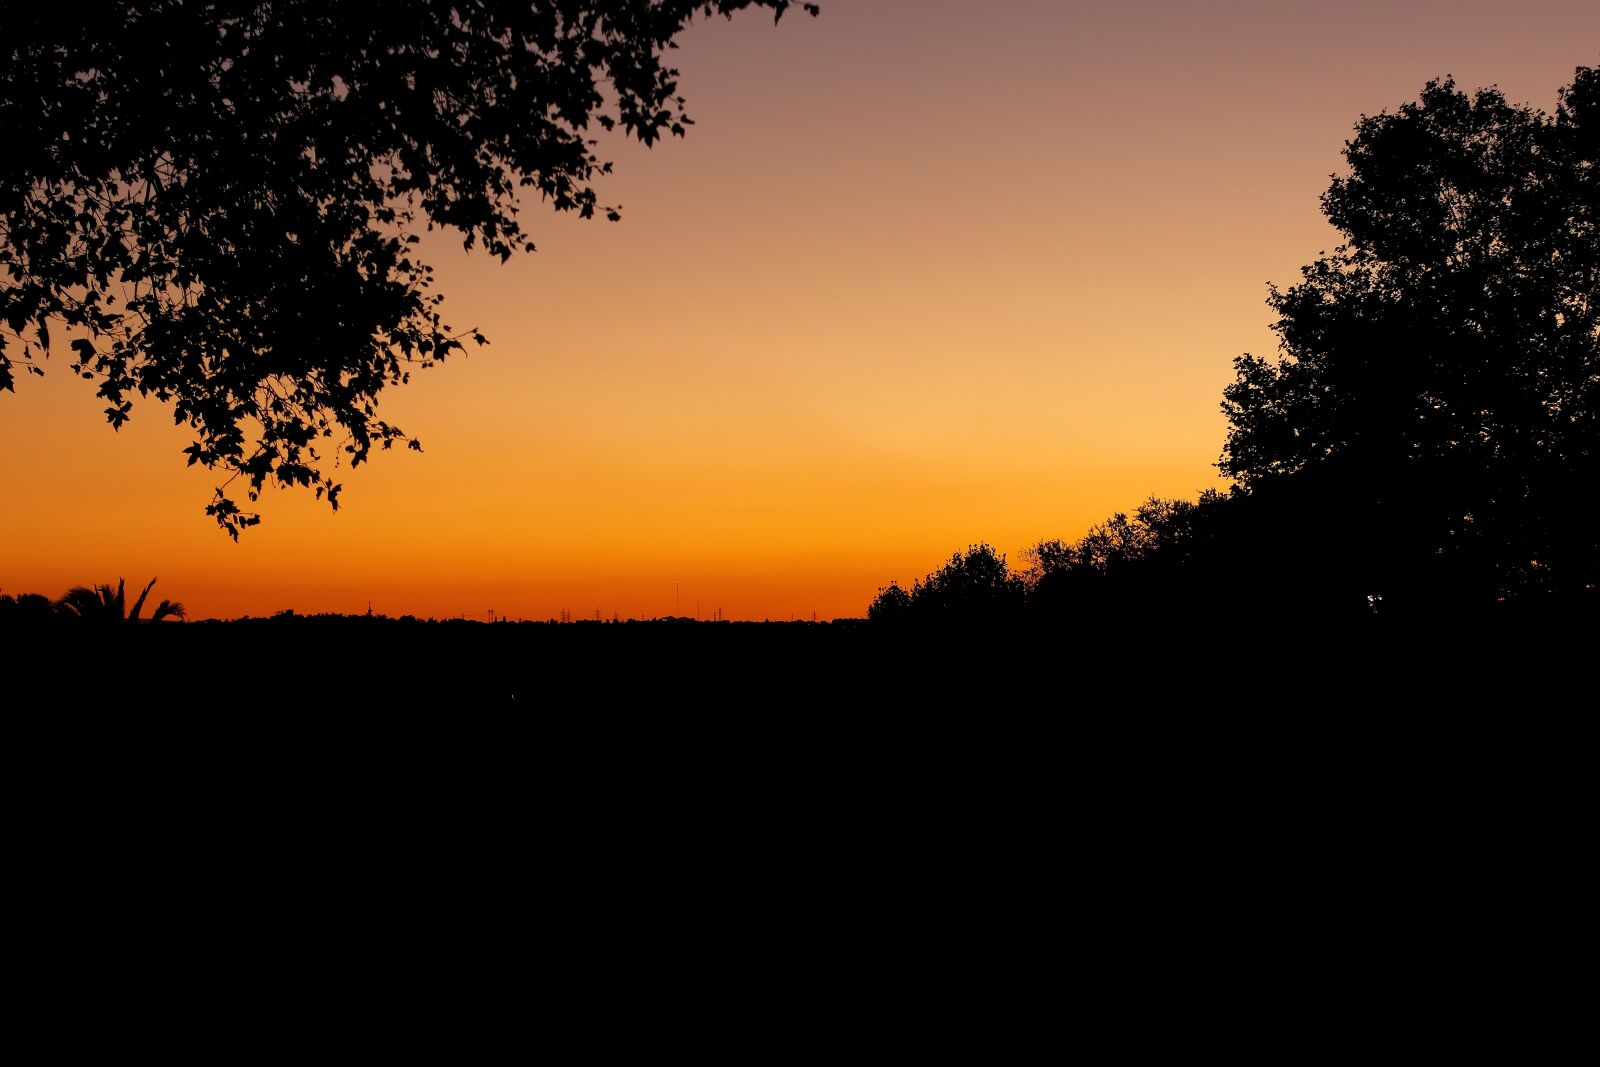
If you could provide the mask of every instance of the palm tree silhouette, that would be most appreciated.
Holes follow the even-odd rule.
[[[186,618],[186,611],[181,603],[162,599],[147,621],[140,618],[146,598],[157,579],[152,578],[139,595],[130,612],[125,613],[124,579],[120,579],[114,591],[109,584],[88,587],[79,586],[69,589],[56,603],[56,607],[63,615],[86,622],[117,623],[159,622],[169,617]]]

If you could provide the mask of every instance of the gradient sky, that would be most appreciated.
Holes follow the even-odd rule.
[[[1300,266],[1337,242],[1317,206],[1357,117],[1413,100],[1427,79],[1452,73],[1465,88],[1497,83],[1511,99],[1550,109],[1577,66],[1600,63],[1600,6],[1593,3],[824,0],[822,18],[745,16],[695,25],[680,40],[681,89],[696,121],[687,138],[651,150],[617,142],[600,200],[624,205],[620,224],[540,215],[537,253],[502,264],[443,240],[429,244],[453,325],[481,327],[493,343],[384,395],[381,414],[421,439],[425,453],[389,452],[347,476],[339,514],[302,492],[267,492],[262,523],[234,544],[202,513],[217,477],[182,465],[186,435],[151,401],[118,433],[105,424],[93,385],[68,374],[64,352],[0,399],[0,591],[48,593],[120,576],[187,604],[193,618],[298,610],[522,617],[672,614],[677,581],[683,612],[745,619],[861,615],[879,585],[917,578],[969,543],[986,540],[1012,556],[1043,537],[1073,538],[1113,511],[1219,484],[1220,397],[1237,353],[1273,351],[1266,283],[1293,283]]]

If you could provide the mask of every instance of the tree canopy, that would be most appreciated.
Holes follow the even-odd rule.
[[[1269,291],[1281,350],[1274,359],[1241,355],[1222,404],[1230,425],[1219,468],[1237,482],[1227,493],[1204,491],[1195,502],[1150,499],[1131,515],[1116,514],[1076,542],[1043,541],[1026,551],[1022,587],[1028,618],[1103,627],[1185,619],[1209,625],[1270,622],[1291,632],[1375,617],[1478,619],[1488,610],[1523,618],[1591,617],[1600,594],[1600,534],[1588,496],[1600,476],[1600,70],[1579,68],[1553,114],[1510,103],[1494,88],[1465,93],[1448,79],[1428,82],[1417,101],[1359,121],[1345,149],[1348,172],[1334,178],[1320,203],[1345,241],[1304,268],[1299,284]],[[915,619],[924,585],[882,590],[869,613],[875,620]]]
[[[535,247],[518,212],[519,196],[534,195],[556,210],[617,218],[592,185],[609,168],[594,134],[615,129],[650,144],[691,124],[665,52],[690,20],[761,6],[780,18],[795,2],[784,0],[394,0],[378,5],[345,0],[90,0],[74,5],[29,4],[8,10],[0,63],[0,389],[14,390],[15,368],[41,374],[53,327],[70,333],[71,368],[98,383],[113,428],[128,420],[136,397],[172,402],[174,418],[194,432],[187,460],[244,480],[252,501],[266,484],[310,487],[337,508],[340,486],[330,478],[330,463],[360,464],[376,446],[418,442],[378,416],[377,394],[484,336],[446,323],[430,267],[417,256],[418,229],[448,228],[503,260]],[[206,509],[232,536],[258,521],[226,492],[226,481]]]
[[[956,553],[939,569],[916,581],[909,592],[894,584],[881,589],[868,610],[868,617],[876,622],[941,622],[1002,621],[1012,618],[1023,604],[1024,588],[1022,580],[1010,571],[1005,556],[985,542]]]
[[[1600,71],[1580,67],[1553,115],[1510,102],[1495,88],[1468,94],[1448,80],[1429,82],[1417,101],[1360,121],[1344,152],[1350,171],[1334,179],[1321,204],[1345,243],[1304,268],[1299,284],[1270,293],[1282,350],[1278,359],[1241,356],[1223,404],[1230,426],[1220,467],[1249,491],[1293,480],[1328,512],[1343,512],[1348,526],[1383,544],[1396,569],[1445,568],[1453,585],[1508,596],[1526,589],[1575,590],[1595,581],[1600,551],[1585,499],[1600,465]]]

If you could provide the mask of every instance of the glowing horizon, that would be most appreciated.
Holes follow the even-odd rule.
[[[493,342],[385,394],[380,413],[422,440],[425,453],[386,452],[347,476],[339,514],[301,492],[267,492],[258,506],[264,521],[234,545],[202,514],[217,476],[182,465],[187,436],[154,401],[136,401],[132,422],[114,434],[90,383],[70,376],[59,337],[44,380],[25,376],[0,401],[0,483],[6,548],[0,592],[59,595],[70,585],[161,577],[152,595],[184,601],[192,618],[328,611],[445,617],[654,617],[676,613],[744,619],[860,616],[880,585],[911,582],[971,543],[986,541],[1012,556],[1044,537],[1074,538],[1111,512],[1220,484],[1221,394],[1237,353],[1273,351],[1267,283],[1287,283],[1334,238],[1317,205],[1359,115],[1397,107],[1438,76],[1549,109],[1577,66],[1600,64],[1600,10],[1585,4],[1188,4],[824,0],[820,19],[747,16],[693,26],[673,56],[696,126],[655,151],[614,140],[601,200],[624,205],[622,223],[584,222],[527,206],[539,251],[502,264],[432,234],[426,245],[453,325],[480,327]]]

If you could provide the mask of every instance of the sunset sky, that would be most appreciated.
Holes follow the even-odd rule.
[[[675,57],[694,127],[655,150],[615,139],[599,199],[624,206],[622,222],[582,221],[529,205],[539,252],[502,263],[442,238],[427,243],[452,325],[479,327],[493,342],[384,394],[381,414],[421,439],[425,452],[387,452],[347,476],[337,515],[303,491],[268,492],[257,506],[264,522],[233,544],[202,512],[219,477],[183,464],[187,434],[152,400],[113,433],[89,382],[71,377],[61,340],[44,379],[19,376],[16,394],[0,394],[0,591],[59,594],[72,584],[160,576],[154,595],[183,600],[194,619],[297,610],[482,617],[654,616],[680,612],[758,618],[861,616],[878,586],[919,577],[968,544],[986,540],[1011,556],[1044,537],[1075,538],[1112,511],[1213,486],[1225,427],[1218,406],[1236,354],[1274,350],[1266,292],[1337,241],[1317,207],[1357,117],[1413,100],[1427,79],[1452,74],[1466,89],[1496,83],[1512,100],[1550,109],[1577,66],[1600,64],[1600,5],[1593,3],[977,0],[824,0],[821,18],[746,16],[692,26]]]

